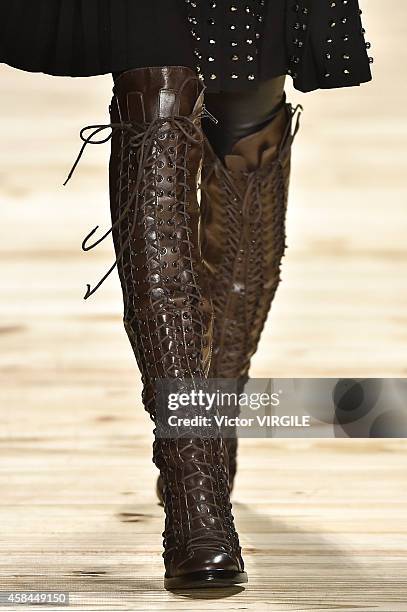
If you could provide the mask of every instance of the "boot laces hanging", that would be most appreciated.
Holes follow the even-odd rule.
[[[83,251],[89,251],[104,241],[114,230],[131,210],[134,209],[132,225],[128,237],[122,246],[113,264],[93,288],[88,283],[86,293],[84,297],[85,300],[95,293],[117,266],[130,242],[137,222],[140,198],[144,196],[147,187],[143,183],[143,176],[147,167],[152,165],[156,158],[157,151],[160,147],[162,153],[167,154],[168,144],[164,149],[158,136],[163,130],[167,132],[176,131],[184,137],[186,141],[195,144],[202,144],[202,136],[199,126],[199,120],[203,117],[208,117],[212,120],[217,121],[205,108],[190,116],[175,116],[158,118],[148,124],[144,123],[124,122],[86,126],[80,130],[80,137],[83,143],[78,155],[65,181],[64,186],[70,181],[88,145],[99,145],[104,144],[111,140],[114,134],[118,132],[128,136],[128,142],[129,150],[136,153],[137,176],[126,205],[117,218],[107,231],[93,243],[89,245],[87,243],[100,227],[96,226],[87,234],[82,243]],[[98,138],[104,131],[110,129],[110,133],[106,137]],[[126,176],[119,176],[120,180],[127,177],[127,169]],[[179,143],[170,146],[180,147]],[[122,163],[122,174],[125,171]],[[120,190],[116,196],[120,198]]]

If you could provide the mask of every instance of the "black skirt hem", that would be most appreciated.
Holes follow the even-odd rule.
[[[78,73],[72,74],[67,74],[49,71],[45,72],[41,69],[5,61],[0,60],[0,64],[4,64],[13,69],[32,74],[41,74],[56,78],[69,78],[73,79],[82,78],[93,78],[103,76],[114,73],[118,73],[137,68],[153,67],[155,64],[125,67],[121,66],[115,67],[104,72],[86,73],[82,74]],[[309,93],[319,90],[331,90],[356,87],[366,84],[372,81],[372,75],[368,74],[362,80],[343,82],[342,80],[339,82],[321,83],[311,86],[301,85],[293,83],[295,88],[302,93]],[[258,83],[274,78],[285,76],[290,76],[288,69],[283,71],[269,72],[263,75],[256,84],[252,84],[252,87],[257,87]],[[243,91],[247,91],[247,86],[244,90],[239,83],[228,87],[227,91],[239,93]],[[213,88],[208,88],[208,90],[213,92]],[[191,68],[195,70],[193,66],[185,66]]]

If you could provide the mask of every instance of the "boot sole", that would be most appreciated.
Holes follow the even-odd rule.
[[[171,578],[164,578],[164,587],[166,590],[185,589],[212,588],[227,587],[248,582],[247,573],[227,570],[209,570],[205,571],[193,572],[185,575]]]

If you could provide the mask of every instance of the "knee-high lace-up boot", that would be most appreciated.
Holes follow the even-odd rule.
[[[124,323],[142,375],[144,405],[154,422],[157,417],[157,380],[162,379],[201,379],[207,376],[212,349],[213,309],[206,284],[199,235],[200,210],[197,199],[197,188],[202,161],[203,141],[200,118],[204,112],[202,86],[191,69],[180,67],[138,69],[126,72],[116,79],[111,109],[111,121],[113,128],[110,180],[113,235],[124,300]],[[207,439],[185,435],[181,438],[155,438],[153,460],[160,470],[166,519],[164,537],[165,587],[171,589],[235,584],[247,581],[229,500],[227,462],[224,442],[220,436]]]
[[[202,182],[202,252],[209,269],[209,284],[215,312],[213,351],[209,375],[213,378],[231,378],[237,380],[237,391],[242,392],[247,381],[251,359],[256,351],[269,310],[280,280],[280,265],[285,249],[285,221],[290,172],[291,145],[299,126],[299,114],[294,128],[293,117],[301,107],[294,109],[286,103],[270,123],[263,129],[242,139],[234,145],[231,154],[226,156],[224,163],[216,156],[208,141],[206,145]],[[229,460],[229,480],[231,490],[236,470],[237,439],[232,437],[226,440]]]

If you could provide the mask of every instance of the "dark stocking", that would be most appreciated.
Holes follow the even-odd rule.
[[[204,131],[215,152],[221,160],[232,151],[233,145],[241,139],[260,130],[269,123],[284,102],[284,89],[285,77],[281,76],[261,83],[256,90],[249,92],[226,92],[206,94],[205,105],[208,111],[218,120],[218,125],[207,119],[203,122]]]

